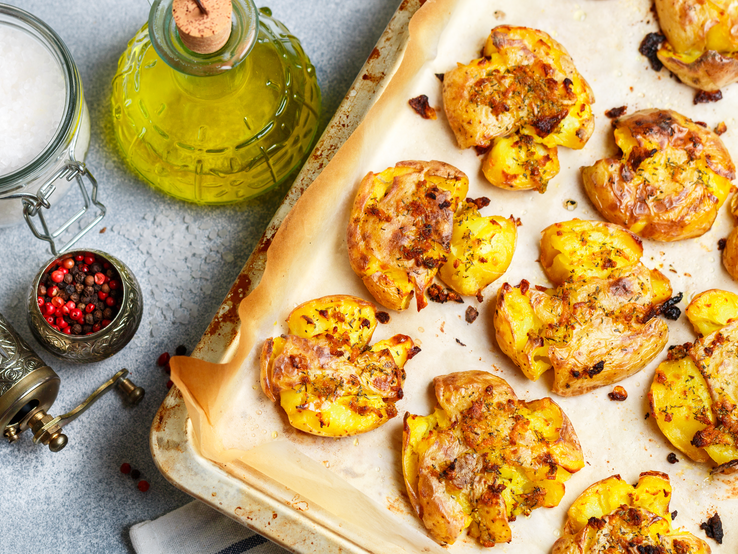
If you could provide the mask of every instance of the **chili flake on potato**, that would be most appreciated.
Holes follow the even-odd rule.
[[[405,414],[402,455],[403,473],[410,501],[434,540],[442,544],[453,544],[466,528],[484,547],[512,540],[510,523],[520,515],[528,516],[537,507],[556,507],[565,493],[564,481],[584,467],[583,454],[575,432],[567,416],[550,398],[528,401],[519,400],[512,389],[503,379],[483,371],[465,371],[436,377],[433,382],[439,407],[429,416]]]
[[[493,29],[484,46],[483,57],[458,66],[443,76],[443,100],[447,118],[461,148],[490,149],[483,163],[483,173],[493,185],[508,189],[545,191],[547,184],[559,171],[557,146],[582,149],[594,131],[594,120],[591,105],[594,101],[592,90],[576,69],[565,48],[543,31],[523,27],[499,26]]]
[[[307,433],[334,437],[354,435],[372,430],[397,415],[395,404],[403,396],[404,364],[420,351],[409,336],[397,335],[368,346],[377,324],[375,306],[354,296],[336,295],[309,301],[295,308],[288,317],[288,335],[265,340],[261,355],[261,383],[263,392],[275,403],[278,398],[292,426]]]
[[[700,236],[709,230],[732,187],[731,180],[735,178],[735,168],[728,151],[719,136],[712,131],[671,110],[648,109],[613,120],[615,140],[621,152],[618,156],[599,160],[593,166],[581,168],[585,190],[600,214],[609,221],[623,226],[643,237],[661,241],[675,241]]]
[[[541,243],[541,262],[545,273],[554,284],[555,288],[531,287],[526,280],[516,287],[504,282],[498,293],[494,324],[498,345],[528,378],[535,381],[548,370],[554,370],[552,392],[562,396],[574,396],[617,382],[641,370],[663,349],[668,338],[668,326],[658,316],[661,306],[669,301],[672,291],[669,281],[660,271],[647,268],[640,261],[643,252],[640,240],[630,232],[615,225],[602,222],[573,220],[552,225],[543,231]]]
[[[594,483],[579,496],[568,510],[563,536],[556,541],[551,554],[595,554],[607,552],[637,552],[645,554],[671,553],[686,554],[708,554],[712,551],[705,542],[690,533],[672,528],[672,516],[669,510],[672,489],[667,473],[653,472],[642,472],[635,487],[625,482],[618,474]]]

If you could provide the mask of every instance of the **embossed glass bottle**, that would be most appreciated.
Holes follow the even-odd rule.
[[[119,61],[118,71],[113,81],[112,104],[115,135],[127,162],[150,184],[174,197],[203,204],[226,204],[240,201],[262,193],[277,185],[301,165],[312,144],[319,118],[320,94],[314,69],[297,39],[264,8],[258,11],[251,0],[233,0],[230,37],[224,46],[212,54],[197,54],[189,50],[181,40],[172,15],[172,0],[154,0],[148,21],[131,41]]]

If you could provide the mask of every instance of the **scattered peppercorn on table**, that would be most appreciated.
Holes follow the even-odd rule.
[[[99,198],[108,208],[106,217],[75,246],[104,251],[122,260],[137,277],[144,295],[144,316],[135,337],[122,351],[102,362],[82,365],[56,359],[34,340],[26,322],[27,301],[34,275],[52,260],[45,243],[35,240],[25,225],[0,229],[0,249],[4,260],[0,290],[0,311],[61,379],[60,391],[51,411],[55,415],[69,411],[123,366],[131,372],[131,379],[147,391],[144,400],[136,407],[127,407],[115,392],[105,396],[65,429],[70,443],[58,454],[32,442],[30,433],[24,433],[16,443],[0,442],[0,480],[3,484],[0,516],[6,523],[1,535],[0,552],[129,553],[128,529],[135,523],[156,518],[192,500],[166,481],[154,465],[149,449],[149,427],[170,385],[167,362],[170,355],[190,353],[209,324],[289,187],[287,183],[255,200],[227,207],[203,207],[181,202],[152,190],[125,166],[113,138],[110,108],[111,80],[128,41],[148,18],[149,4],[144,0],[122,4],[113,0],[57,2],[38,0],[10,0],[12,4],[37,16],[57,32],[68,47],[80,71],[91,120],[91,142],[86,161],[100,185]],[[310,0],[273,0],[268,3],[275,16],[298,37],[316,69],[324,98],[319,134],[325,128],[398,5],[400,0],[333,0],[316,3]],[[95,321],[95,310],[78,314],[78,306],[56,306],[48,295],[52,308],[73,311],[80,329],[106,322],[105,309]],[[115,278],[106,282],[88,267],[82,282],[98,296],[115,286]],[[63,263],[53,268],[49,281],[64,283]]]

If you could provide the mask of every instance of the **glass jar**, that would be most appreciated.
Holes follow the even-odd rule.
[[[16,225],[25,219],[35,236],[40,239],[49,242],[53,255],[66,251],[105,216],[105,208],[97,199],[97,184],[84,163],[90,140],[90,117],[84,98],[82,84],[76,65],[70,53],[58,35],[40,19],[18,8],[0,4],[0,25],[7,25],[26,33],[42,45],[59,65],[65,81],[65,103],[61,121],[52,138],[43,150],[25,166],[0,176],[0,228]],[[72,188],[73,181],[77,183],[85,205],[55,231],[50,231],[46,218],[46,212]],[[74,223],[81,219],[94,204],[97,216],[60,248],[55,241]],[[91,186],[89,192],[85,184],[85,177]]]
[[[149,21],[131,41],[120,59],[117,73],[113,81],[112,104],[114,130],[123,156],[131,167],[152,186],[174,197],[203,204],[227,204],[241,201],[267,191],[281,182],[302,164],[312,145],[319,121],[320,93],[314,69],[297,39],[264,8],[257,12],[252,0],[233,0],[230,37],[224,46],[214,54],[196,54],[187,48],[180,37],[172,13],[172,0],[154,0]]]

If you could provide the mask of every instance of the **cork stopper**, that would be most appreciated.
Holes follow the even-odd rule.
[[[232,9],[231,0],[173,0],[172,13],[182,41],[189,50],[201,54],[210,54],[219,50],[228,40],[231,30],[231,15]]]

